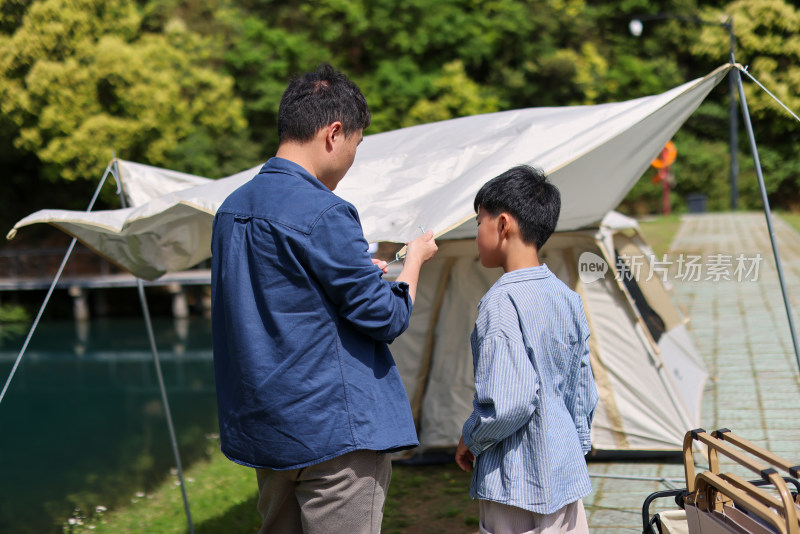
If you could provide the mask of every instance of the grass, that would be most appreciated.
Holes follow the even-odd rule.
[[[196,463],[183,472],[196,534],[226,532],[234,534],[256,532],[259,524],[259,517],[256,510],[256,489],[254,471],[228,461],[219,451],[219,439],[209,438],[208,459]],[[132,495],[128,506],[107,512],[103,510],[77,511],[64,525],[64,532],[69,534],[90,533],[128,533],[143,532],[163,534],[189,532],[177,475],[174,471],[164,482],[151,493]]]
[[[789,224],[796,230],[800,233],[800,213],[781,212],[777,215]]]
[[[468,494],[471,475],[463,472],[453,463],[442,465],[418,466],[395,465],[385,506],[382,532],[386,534],[468,533],[473,534],[477,531],[478,517],[478,502],[471,500]],[[256,507],[257,491],[254,471],[231,462],[220,453],[218,438],[209,438],[207,459],[193,464],[184,473],[194,526],[195,534],[251,534],[257,532],[261,522]],[[132,495],[129,505],[108,512],[102,507],[88,511],[77,511],[64,523],[63,532],[70,534],[120,534],[146,532],[153,534],[186,534],[188,529],[177,473],[171,473],[160,486],[150,493]]]
[[[471,475],[460,470],[455,463],[441,465],[417,466],[395,465],[385,508],[382,534],[468,533],[473,534],[477,531],[478,517],[478,504],[468,496]]]
[[[642,233],[647,241],[651,246],[656,254],[660,256],[669,252],[669,248],[681,223],[680,215],[672,215],[667,217],[661,216],[639,221],[639,225]],[[789,224],[800,233],[800,213],[786,212],[778,212],[779,217]]]
[[[668,216],[661,216],[645,220],[639,221],[640,228],[643,235],[652,248],[655,254],[660,257],[669,252],[671,244],[681,224],[681,220],[679,215],[672,215]]]

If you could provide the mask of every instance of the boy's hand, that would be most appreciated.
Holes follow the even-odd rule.
[[[467,448],[464,442],[463,435],[459,442],[455,456],[455,460],[458,466],[463,470],[467,472],[472,470],[473,463],[475,458],[471,451]]]

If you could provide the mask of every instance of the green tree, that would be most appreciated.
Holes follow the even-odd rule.
[[[464,70],[463,64],[460,59],[444,65],[442,76],[435,80],[433,85],[437,92],[433,99],[424,98],[417,101],[409,111],[408,116],[403,125],[407,126],[444,120],[464,116],[494,112],[500,109],[498,97],[468,78]]]
[[[732,15],[736,39],[736,59],[792,110],[800,108],[800,70],[797,66],[800,43],[798,10],[784,0],[749,0],[731,2],[702,2],[694,11],[677,11],[713,23],[706,25],[669,21],[647,23],[641,42],[642,51],[653,54],[658,49],[676,50],[683,78],[688,79],[705,73],[729,59],[729,32],[715,23],[726,23]],[[728,85],[724,83],[715,88],[704,103],[676,136],[679,155],[673,170],[677,180],[673,195],[674,205],[683,210],[686,195],[692,192],[707,193],[709,209],[730,209],[730,197],[728,141],[729,136]],[[742,75],[745,92],[757,142],[766,184],[773,206],[790,207],[800,204],[800,164],[794,156],[800,137],[799,125],[767,93]],[[739,208],[744,209],[760,209],[762,204],[754,170],[749,141],[739,119]],[[656,188],[644,179],[628,196],[624,205],[629,208],[639,199],[638,206],[649,205],[656,211],[653,194]]]
[[[748,71],[796,114],[800,111],[800,10],[784,0],[755,0],[746,2],[740,0],[727,5],[726,11],[733,14],[739,47],[737,59],[748,66]],[[785,207],[800,207],[800,161],[796,158],[797,147],[800,143],[800,124],[767,93],[743,74],[743,84],[757,142],[766,185],[771,201]],[[749,207],[762,207],[751,158],[746,161],[747,179],[741,184],[742,196]]]
[[[277,116],[280,99],[289,78],[314,68],[317,64],[330,59],[326,49],[314,41],[309,32],[276,26],[267,18],[241,12],[235,8],[218,12],[220,21],[225,25],[225,67],[236,82],[236,92],[243,98],[247,118],[252,126],[250,134],[263,153],[272,153],[277,147]]]
[[[623,100],[658,93],[705,74],[728,60],[728,35],[724,28],[669,20],[646,22],[644,35],[637,39],[628,34],[627,23],[636,14],[675,13],[717,22],[734,15],[738,59],[792,109],[800,108],[798,10],[785,0],[635,0],[611,1],[563,0],[544,2],[529,0],[310,0],[299,2],[272,0],[75,0],[4,0],[0,5],[0,136],[10,142],[0,145],[0,159],[12,191],[31,196],[30,176],[72,180],[73,188],[98,175],[114,148],[121,157],[216,177],[250,166],[275,152],[278,103],[287,79],[326,61],[347,73],[364,90],[374,115],[368,134],[424,122],[498,110],[540,106],[584,105]],[[675,137],[679,148],[674,195],[678,209],[689,192],[706,192],[711,207],[724,208],[729,198],[727,145],[728,117],[727,85],[719,86]],[[800,163],[792,155],[799,140],[797,127],[769,96],[744,80],[768,185],[776,202],[797,196]],[[746,139],[740,130],[741,202],[744,207],[760,207]],[[661,198],[647,176],[628,198]]]
[[[127,0],[49,0],[31,3],[14,34],[0,36],[0,108],[5,119],[4,130],[12,135],[15,149],[35,156],[42,164],[41,175],[52,181],[96,180],[114,152],[124,158],[159,165],[169,165],[188,172],[217,175],[232,161],[236,170],[252,162],[253,151],[246,139],[247,126],[241,100],[233,94],[233,80],[212,68],[213,55],[209,40],[188,30],[180,19],[171,19],[161,33],[142,33],[142,18],[135,3]]]
[[[601,11],[581,0],[546,2],[506,0],[479,3],[472,0],[349,0],[314,0],[300,4],[253,0],[236,2],[236,7],[228,10],[227,64],[245,98],[251,124],[273,125],[279,96],[290,73],[312,69],[317,62],[325,59],[354,78],[364,90],[374,112],[370,133],[391,129],[417,121],[409,116],[413,107],[448,100],[441,86],[446,66],[458,62],[463,68],[463,75],[477,90],[476,96],[490,98],[487,108],[505,109],[543,105],[591,104],[616,99],[629,81],[639,79],[640,62],[624,61],[625,68],[615,70],[609,45],[595,30],[599,20],[619,23],[620,13],[615,4]],[[446,116],[468,115],[475,106],[462,98],[465,109],[447,111]],[[650,65],[650,73],[664,72],[664,60]],[[628,2],[625,9],[634,10],[644,2]],[[665,71],[678,72],[674,66]]]

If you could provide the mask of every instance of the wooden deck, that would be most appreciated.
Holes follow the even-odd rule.
[[[98,274],[96,275],[79,276],[71,275],[67,276],[63,275],[56,286],[57,289],[79,288],[86,289],[136,287],[137,279],[131,274]],[[144,281],[144,286],[169,286],[175,284],[180,286],[191,285],[209,285],[211,276],[210,269],[199,269],[166,274],[153,281]],[[16,276],[17,277],[0,278],[0,291],[42,290],[49,289],[54,277],[38,277],[32,278]]]

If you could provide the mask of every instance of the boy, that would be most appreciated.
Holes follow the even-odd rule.
[[[505,272],[478,304],[478,316],[471,337],[476,389],[473,412],[464,425],[455,460],[466,472],[475,467],[470,493],[480,499],[481,533],[589,533],[581,498],[592,491],[584,456],[590,449],[590,426],[597,400],[588,347],[589,330],[580,298],[539,262],[538,252],[555,229],[560,211],[560,193],[541,171],[520,165],[487,182],[478,192],[474,202],[478,224],[477,245],[482,265],[489,268],[502,267]]]
[[[402,271],[394,283],[380,277],[387,263],[371,259],[355,207],[332,193],[352,164],[371,112],[359,87],[325,63],[316,70],[290,82],[281,99],[278,118],[279,149],[255,177],[230,195],[215,216],[212,240],[212,323],[215,372],[222,451],[233,461],[256,469],[262,534],[326,534],[330,533],[377,534],[380,530],[384,501],[391,473],[390,452],[418,445],[408,398],[387,345],[408,327],[421,266],[435,254],[437,248],[431,231],[410,242]]]

